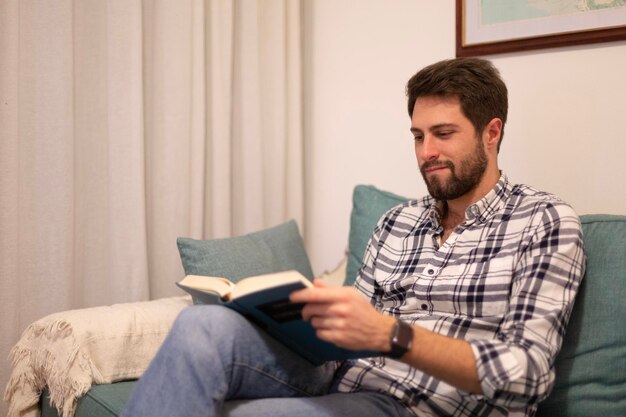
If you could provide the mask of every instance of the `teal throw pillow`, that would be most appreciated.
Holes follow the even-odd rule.
[[[234,282],[246,277],[290,270],[296,270],[309,279],[313,279],[313,274],[309,258],[305,250],[303,241],[295,221],[291,220],[283,224],[242,236],[221,239],[207,240],[199,240],[181,237],[177,239],[177,243],[183,267],[186,275],[200,275],[225,277]]]
[[[354,283],[357,273],[360,268],[365,250],[368,242],[375,228],[377,223],[384,213],[393,207],[409,200],[407,198],[382,190],[370,185],[357,185],[353,192],[353,205],[351,214],[348,250],[348,261],[344,285],[350,286]]]

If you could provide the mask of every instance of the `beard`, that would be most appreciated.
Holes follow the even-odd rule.
[[[476,188],[484,174],[486,170],[488,159],[480,141],[478,139],[475,152],[459,163],[458,173],[455,165],[450,161],[432,161],[426,162],[420,167],[420,171],[423,177],[430,195],[437,200],[447,201],[456,199],[470,192]],[[425,170],[435,166],[444,166],[450,169],[450,178],[446,181],[435,175],[428,178],[426,174]]]

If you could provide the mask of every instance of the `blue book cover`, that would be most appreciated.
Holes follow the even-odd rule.
[[[195,303],[223,305],[240,313],[256,324],[279,341],[315,365],[334,360],[342,360],[376,356],[380,356],[379,352],[355,351],[341,348],[318,338],[310,322],[303,320],[301,314],[303,304],[289,302],[290,292],[312,286],[312,283],[296,271],[287,271],[282,273],[247,278],[234,285],[224,278],[189,276],[176,284],[191,295]],[[224,281],[214,288],[208,282],[215,279]]]

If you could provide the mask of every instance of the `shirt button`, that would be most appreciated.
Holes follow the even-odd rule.
[[[435,269],[428,269],[427,271],[428,275],[433,275],[435,271],[433,270]]]
[[[422,310],[426,310],[428,309],[428,305],[426,304],[422,304],[421,307]]]

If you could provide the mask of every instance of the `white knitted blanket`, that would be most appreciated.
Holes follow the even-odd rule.
[[[52,404],[57,407],[62,417],[74,417],[78,399],[88,391],[92,384],[104,384],[127,379],[136,379],[142,374],[160,346],[179,312],[191,303],[190,296],[166,298],[147,302],[118,304],[110,306],[67,311],[50,315],[31,324],[11,351],[12,373],[3,398],[9,403],[8,417],[39,417],[40,411],[38,406],[39,398],[44,387],[48,386]]]

